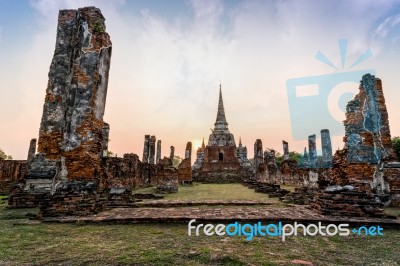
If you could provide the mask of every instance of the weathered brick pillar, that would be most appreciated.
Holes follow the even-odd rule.
[[[144,145],[143,152],[142,162],[144,163],[148,163],[149,161],[149,147],[150,135],[145,135]]]
[[[284,160],[288,160],[289,158],[289,151],[288,142],[287,142],[283,140],[282,142],[283,146],[284,158]]]
[[[302,161],[303,166],[309,166],[309,155],[307,151],[307,149],[308,148],[304,147],[304,151]]]
[[[399,175],[394,173],[395,169],[400,167],[396,167],[396,158],[392,144],[388,115],[381,80],[370,74],[364,74],[359,86],[359,93],[346,105],[346,118],[343,122],[345,127],[344,148],[336,152],[333,158],[332,177],[335,184],[342,185],[353,184],[365,191],[371,190],[371,186],[367,183],[372,181],[372,189],[380,196],[383,202],[390,198],[390,194],[395,198],[400,199],[400,194],[397,185]],[[387,183],[391,189],[383,193],[381,189],[387,187]]]
[[[272,182],[277,182],[276,177],[277,179],[277,175],[278,167],[276,161],[276,151],[272,149],[269,149],[264,152],[264,159],[268,173],[268,175],[271,183]]]
[[[261,163],[263,162],[263,150],[262,143],[261,139],[257,139],[254,145],[254,160],[255,166],[257,166]]]
[[[192,166],[191,159],[192,147],[192,143],[190,142],[188,142],[186,146],[185,153],[185,157],[179,165],[178,168],[178,181],[181,183],[191,183],[192,181]]]
[[[258,180],[260,175],[259,166],[261,164],[264,162],[263,154],[263,150],[262,143],[261,139],[257,139],[254,145],[254,157],[255,175],[255,179]]]
[[[190,142],[188,142],[186,146],[185,153],[185,159],[189,159],[191,160],[192,147],[192,143]]]
[[[110,127],[108,123],[104,123],[104,125],[102,129],[103,138],[102,143],[102,157],[107,157],[108,155],[108,151],[109,135]]]
[[[160,163],[159,162],[161,158],[161,140],[158,140],[157,143],[157,150],[156,159],[156,163]]]
[[[154,135],[150,137],[149,142],[149,162],[150,164],[154,164],[155,162],[155,154],[156,146],[155,148],[156,142],[156,138]]]
[[[39,176],[52,177],[54,168],[60,173],[62,167],[67,173],[68,180],[86,180],[97,179],[102,172],[101,162],[103,135],[102,131],[104,124],[103,117],[105,109],[112,45],[104,23],[105,19],[98,8],[92,7],[87,7],[76,10],[59,10],[55,51],[48,76],[49,78],[39,133],[38,146],[38,160],[32,163],[35,167],[34,171],[44,173]],[[65,165],[61,166],[61,157],[63,161]]]
[[[308,137],[309,155],[309,159],[310,165],[311,167],[315,167],[317,163],[317,159],[316,142],[316,135],[314,134],[309,136]]]
[[[265,162],[269,165],[276,165],[276,154],[275,150],[271,149],[270,150],[266,150],[264,153],[264,158]]]
[[[170,146],[170,159],[173,164],[174,157],[174,153],[175,149],[174,146]]]
[[[101,157],[103,153],[105,135],[103,131],[105,124],[103,118],[105,110],[112,46],[110,37],[106,31],[105,20],[100,10],[95,7],[86,7],[75,10],[60,10],[58,17],[57,34],[54,53],[48,76],[48,81],[39,132],[38,145],[38,152],[30,164],[30,169],[26,179],[23,191],[17,191],[10,198],[9,205],[14,206],[21,206],[40,205],[41,215],[58,215],[75,213],[96,212],[102,208],[102,203],[95,203],[98,191],[101,187],[105,172]]]
[[[332,147],[331,142],[330,133],[328,129],[322,129],[321,132],[321,138],[322,154],[323,166],[325,167],[329,167],[331,166],[333,157],[332,156]]]
[[[372,163],[376,164],[382,160],[388,161],[396,159],[391,141],[391,136],[388,115],[383,92],[381,80],[370,74],[366,74],[362,78],[359,88],[359,92],[354,99],[348,102],[346,109],[346,118],[344,122],[345,130],[344,142],[347,149],[347,161],[353,163]]]
[[[31,139],[28,152],[27,162],[26,167],[28,172],[30,170],[30,166],[34,158],[36,152],[36,148],[37,140],[36,138],[32,139]]]

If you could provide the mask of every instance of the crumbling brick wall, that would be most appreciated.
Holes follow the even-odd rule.
[[[103,158],[103,163],[105,171],[105,176],[102,183],[102,188],[122,187],[131,188],[135,188],[137,184],[137,180],[141,175],[140,171],[141,167],[140,166],[141,162],[136,154],[124,154],[123,158],[115,157],[111,157]]]
[[[178,168],[178,179],[180,183],[192,183],[192,163],[191,159],[192,147],[192,143],[190,142],[188,142],[186,146],[185,153],[185,157],[179,165]]]
[[[26,174],[26,165],[27,161],[23,160],[1,160],[0,158],[0,194],[4,195],[8,194],[12,186],[22,179],[25,178]]]
[[[296,160],[292,159],[287,159],[282,162],[280,166],[280,179],[283,184],[301,185],[302,181],[300,178],[298,171],[298,164]]]
[[[359,88],[359,92],[353,100],[349,101],[346,108],[346,118],[344,122],[345,130],[344,142],[347,149],[347,161],[350,163],[372,163],[376,164],[382,160],[395,160],[395,155],[392,147],[388,116],[383,93],[381,80],[370,74],[367,74],[362,77]]]
[[[370,74],[366,74],[362,78],[359,88],[359,93],[347,105],[346,110],[344,148],[336,152],[333,159],[331,185],[333,184],[337,186],[328,186],[325,190],[318,193],[311,207],[323,214],[346,216],[384,216],[382,207],[384,203],[390,203],[390,187],[396,188],[396,184],[399,177],[400,167],[395,166],[391,169],[385,169],[384,165],[396,159],[392,146],[388,116],[384,99],[381,80]]]
[[[344,144],[344,149],[336,152],[333,159],[332,183],[337,184],[342,184],[355,183],[359,184],[371,181],[377,164],[381,161],[391,161],[395,160],[395,154],[392,146],[388,115],[382,88],[382,81],[371,74],[367,74],[362,77],[359,88],[359,93],[347,104],[346,111],[346,118],[344,122],[345,129]]]

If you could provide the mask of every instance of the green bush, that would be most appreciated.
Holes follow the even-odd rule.
[[[398,162],[399,160],[400,162],[400,137],[394,137],[393,136],[392,141],[393,148],[396,154]]]
[[[99,20],[98,20],[94,23],[93,28],[94,32],[99,33],[104,32],[104,30],[102,22]]]

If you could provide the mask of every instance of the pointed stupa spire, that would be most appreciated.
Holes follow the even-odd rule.
[[[222,94],[222,90],[221,85],[220,83],[219,99],[217,116],[215,124],[215,130],[228,130],[227,125],[228,127],[228,124],[226,120],[224,108]]]
[[[203,136],[202,146],[200,147],[204,150],[205,149],[205,145],[204,138]]]
[[[239,147],[242,147],[241,137],[239,137]]]

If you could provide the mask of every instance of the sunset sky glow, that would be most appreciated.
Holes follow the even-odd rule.
[[[162,140],[162,156],[169,156],[169,146],[175,146],[177,156],[183,156],[186,142],[191,140],[195,151],[204,137],[207,141],[216,120],[219,86],[221,82],[226,117],[237,144],[240,136],[249,153],[248,158],[253,157],[253,144],[258,137],[262,140],[264,148],[273,148],[282,153],[282,140],[289,141],[289,149],[302,153],[308,141],[293,139],[286,84],[289,79],[346,72],[368,48],[372,56],[350,69],[354,71],[373,69],[383,83],[392,136],[400,136],[400,84],[399,80],[400,58],[400,1],[269,1],[169,0],[124,1],[46,0],[18,1],[0,1],[0,148],[17,159],[26,159],[30,139],[38,136],[49,69],[55,45],[58,10],[94,6],[102,10],[113,45],[106,109],[104,120],[110,124],[110,150],[119,155],[132,152],[142,156],[144,135],[151,134]],[[346,66],[342,67],[342,60],[338,42],[341,38],[347,40]],[[315,59],[318,52],[323,53],[337,68]],[[333,136],[333,150],[343,147],[342,136]],[[320,133],[311,131],[308,135],[317,134],[317,145],[320,150]],[[344,118],[344,114],[339,112],[336,116]]]

